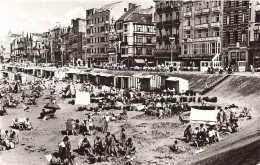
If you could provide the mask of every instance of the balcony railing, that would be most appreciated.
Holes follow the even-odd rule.
[[[161,36],[157,36],[156,39],[157,42],[162,42],[162,37]]]
[[[198,9],[200,10],[196,10],[195,13],[195,15],[201,15],[202,14],[202,10]]]
[[[164,26],[173,26],[173,24],[172,20],[167,20],[163,22]]]
[[[159,14],[163,13],[163,9],[164,10],[162,7],[158,7],[156,10],[157,13]]]
[[[212,8],[212,12],[219,13],[221,10],[220,6],[217,6]]]
[[[195,25],[195,29],[205,29],[209,28],[208,24],[206,23],[203,24]]]
[[[213,22],[212,24],[211,22],[211,27],[214,28],[220,28],[221,26],[220,22]]]
[[[191,17],[191,11],[187,12],[184,12],[184,17]]]
[[[169,42],[169,39],[170,35],[163,35],[163,40],[167,42]]]
[[[209,8],[204,8],[206,9],[202,9],[202,14],[207,14],[211,11],[210,10]]]
[[[128,42],[121,42],[121,45],[128,45]]]
[[[180,20],[178,19],[174,19],[173,22],[174,25],[179,25],[180,24]]]
[[[186,31],[190,31],[191,30],[191,26],[185,26],[182,28]]]
[[[166,6],[163,11],[166,13],[174,12],[172,11],[174,10],[173,6]]]
[[[157,22],[157,26],[158,28],[162,28],[163,26],[163,22]]]
[[[92,23],[89,25],[92,27],[95,25]]]

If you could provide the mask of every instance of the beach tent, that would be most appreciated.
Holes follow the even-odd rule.
[[[207,124],[211,125],[215,125],[217,121],[217,115],[219,111],[220,110],[202,110],[191,108],[190,119],[191,122]]]
[[[176,92],[187,92],[185,91],[189,90],[189,85],[188,80],[182,79],[184,78],[174,77],[170,77],[165,80],[165,85],[166,89],[168,88],[172,89],[174,88]]]
[[[76,106],[77,104],[80,105],[89,105],[90,103],[90,93],[89,92],[77,91],[76,90],[76,95],[75,102]]]

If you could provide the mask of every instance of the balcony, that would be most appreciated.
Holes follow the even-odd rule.
[[[202,10],[198,9],[200,10],[195,10],[195,15],[201,15],[202,14]]]
[[[165,42],[169,42],[169,39],[170,35],[163,35],[163,39]]]
[[[191,30],[191,26],[184,26],[183,29],[185,31],[190,31]]]
[[[164,26],[168,27],[172,27],[173,25],[173,24],[172,20],[166,20],[168,21],[164,21],[163,24]]]
[[[210,9],[208,8],[204,8],[206,9],[202,9],[202,14],[209,14],[210,13]]]
[[[157,28],[162,29],[163,27],[163,22],[157,22],[156,26],[157,24]]]
[[[175,26],[179,26],[180,24],[180,20],[179,19],[175,19],[174,18],[173,23]]]
[[[216,13],[220,13],[221,9],[220,6],[217,6],[212,8],[212,12]]]
[[[220,28],[221,26],[220,22],[215,22],[211,23],[211,28]]]
[[[158,7],[156,10],[156,11],[158,14],[162,14],[164,10],[162,7]]]
[[[106,29],[105,34],[109,34],[109,33]]]
[[[208,29],[209,27],[207,23],[202,24],[196,25],[195,24],[195,29]]]
[[[173,6],[166,6],[163,11],[165,12],[163,13],[169,13],[173,12],[174,9]]]
[[[90,36],[93,37],[94,37],[94,33],[90,33]]]
[[[94,27],[94,24],[92,23],[89,25],[92,27]]]
[[[128,45],[128,42],[121,42],[121,46]]]
[[[162,37],[161,36],[157,36],[156,39],[156,41],[161,43],[162,41]]]
[[[93,47],[94,45],[94,43],[90,43],[90,46]]]
[[[184,17],[191,17],[191,11],[187,12],[184,12]]]

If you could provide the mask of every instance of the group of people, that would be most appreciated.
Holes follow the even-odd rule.
[[[33,129],[33,127],[31,121],[30,122],[29,118],[27,118],[23,121],[21,121],[17,118],[15,118],[13,122],[13,128],[15,128],[21,130],[29,130]]]
[[[0,151],[8,150],[16,148],[15,147],[15,145],[19,143],[19,139],[18,134],[16,131],[12,130],[10,130],[10,133],[7,129],[4,133],[1,132],[1,128],[0,131]]]
[[[119,139],[117,139],[115,135],[108,132],[107,133],[103,141],[100,136],[96,136],[96,138],[92,144],[86,135],[84,138],[79,140],[79,142],[77,146],[78,152],[79,154],[87,156],[91,162],[99,162],[107,160],[110,157],[117,157],[117,159],[120,155],[124,156],[124,158],[128,159],[132,156],[131,155],[135,154],[136,150],[134,142],[131,137],[127,138],[126,131],[123,127],[120,133]],[[68,136],[63,137],[63,141],[58,144],[59,152],[54,154],[52,158],[50,164],[52,165],[56,165],[58,161],[59,162],[64,164],[69,163],[73,164],[74,162],[74,156],[71,151],[71,146],[70,141]]]

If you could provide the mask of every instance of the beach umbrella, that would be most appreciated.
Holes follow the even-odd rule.
[[[47,109],[52,109],[57,110],[61,109],[57,104],[53,103],[48,103],[43,107]]]

